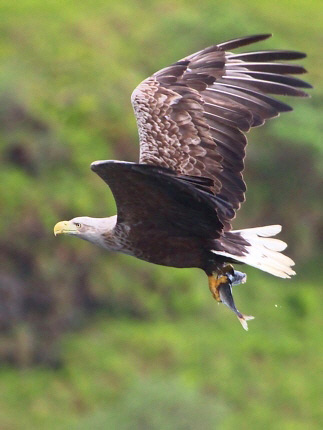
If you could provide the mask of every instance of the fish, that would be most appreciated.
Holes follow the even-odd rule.
[[[246,282],[246,274],[234,270],[233,273],[227,273],[227,277],[228,281],[223,283],[219,287],[219,291],[221,302],[225,305],[236,314],[243,328],[248,332],[248,325],[247,321],[254,319],[254,316],[242,314],[236,307],[233,297],[232,290],[232,285],[238,285],[242,283]]]

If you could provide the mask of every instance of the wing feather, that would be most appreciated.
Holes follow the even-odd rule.
[[[245,61],[235,62],[231,61],[231,63],[226,64],[226,70],[236,69],[237,65],[239,66],[239,70],[243,70],[246,69],[252,71],[257,71],[270,72],[282,74],[302,74],[307,72],[305,68],[299,65],[287,64],[282,63],[258,62],[249,62]]]
[[[238,72],[242,77],[245,73],[246,74],[251,77],[258,79],[274,82],[285,84],[293,87],[306,88],[312,88],[312,86],[308,83],[300,79],[289,76],[286,76],[275,73],[263,72],[259,72],[255,71],[251,72],[250,70],[239,70]],[[234,72],[233,70],[232,73]]]
[[[118,223],[124,223],[132,229],[136,229],[138,233],[157,227],[160,229],[164,228],[170,236],[179,237],[177,236],[193,235],[206,238],[218,238],[222,231],[223,225],[218,217],[217,208],[221,207],[222,211],[226,213],[228,217],[233,216],[231,206],[209,192],[210,179],[177,175],[174,171],[160,167],[133,163],[104,160],[92,163],[91,169],[101,177],[109,186],[114,196],[118,212]]]
[[[247,141],[244,134],[252,127],[262,125],[266,120],[293,109],[289,105],[270,96],[271,94],[304,97],[308,95],[301,88],[312,88],[308,83],[289,75],[307,72],[302,66],[277,62],[304,58],[305,54],[296,51],[284,50],[269,50],[234,54],[227,51],[269,38],[270,34],[262,34],[234,39],[205,49],[191,55],[157,72],[138,86],[133,93],[132,100],[138,126],[140,142],[140,163],[160,166],[170,168],[183,177],[186,175],[207,178],[212,181],[202,186],[207,188],[225,204],[218,208],[218,215],[226,230],[230,228],[230,221],[243,201],[246,188],[242,175],[244,166],[245,148]],[[228,204],[233,210],[227,210]]]
[[[269,50],[265,51],[260,51],[252,52],[237,54],[228,54],[227,57],[228,59],[237,60],[237,59],[245,61],[265,61],[286,60],[290,60],[301,59],[306,57],[305,53],[295,51],[287,50]]]

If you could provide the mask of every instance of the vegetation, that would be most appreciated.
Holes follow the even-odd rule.
[[[0,31],[0,113],[2,165],[0,187],[1,202],[0,241],[0,428],[9,430],[32,429],[177,429],[318,429],[322,427],[319,400],[319,358],[322,353],[320,295],[323,273],[320,263],[322,223],[321,217],[322,145],[320,141],[320,112],[323,96],[319,33],[320,27],[319,1],[289,0],[259,2],[234,0],[227,2],[176,0],[93,1],[71,2],[21,0],[17,2],[1,2]],[[104,158],[136,160],[138,152],[136,127],[129,99],[131,92],[140,81],[156,70],[208,45],[238,36],[272,31],[276,37],[257,45],[262,48],[287,48],[305,51],[310,56],[304,63],[310,73],[306,78],[315,86],[312,99],[291,101],[296,111],[251,132],[246,173],[248,200],[239,214],[235,227],[283,223],[283,238],[290,244],[289,253],[296,261],[298,276],[290,281],[277,280],[252,269],[248,270],[248,285],[236,288],[235,295],[238,308],[257,317],[245,334],[235,317],[223,306],[216,306],[207,289],[205,275],[196,270],[179,270],[149,265],[126,256],[107,254],[89,244],[69,238],[53,239],[52,228],[57,221],[78,215],[105,216],[115,213],[114,201],[107,188],[88,168],[91,161]]]

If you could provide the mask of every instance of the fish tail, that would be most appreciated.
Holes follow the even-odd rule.
[[[256,317],[252,316],[250,316],[239,313],[237,316],[241,324],[244,329],[244,330],[248,331],[248,325],[247,321],[252,320]]]

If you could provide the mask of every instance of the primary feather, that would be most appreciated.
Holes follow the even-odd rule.
[[[246,188],[242,175],[245,153],[246,139],[244,133],[252,127],[261,125],[268,119],[278,116],[280,112],[292,110],[290,106],[266,94],[297,96],[308,96],[301,88],[310,88],[308,83],[285,75],[291,73],[301,73],[306,69],[279,63],[266,63],[278,60],[291,60],[303,58],[305,54],[293,51],[282,50],[272,51],[259,51],[240,54],[235,54],[226,51],[269,38],[271,34],[264,34],[235,39],[209,47],[185,58],[157,72],[140,84],[132,93],[132,102],[137,121],[140,141],[140,163],[164,166],[172,169],[181,174],[207,177],[213,180],[212,191],[229,202],[235,210],[239,208],[245,197]],[[218,214],[226,229],[230,229],[230,219],[219,209]]]

